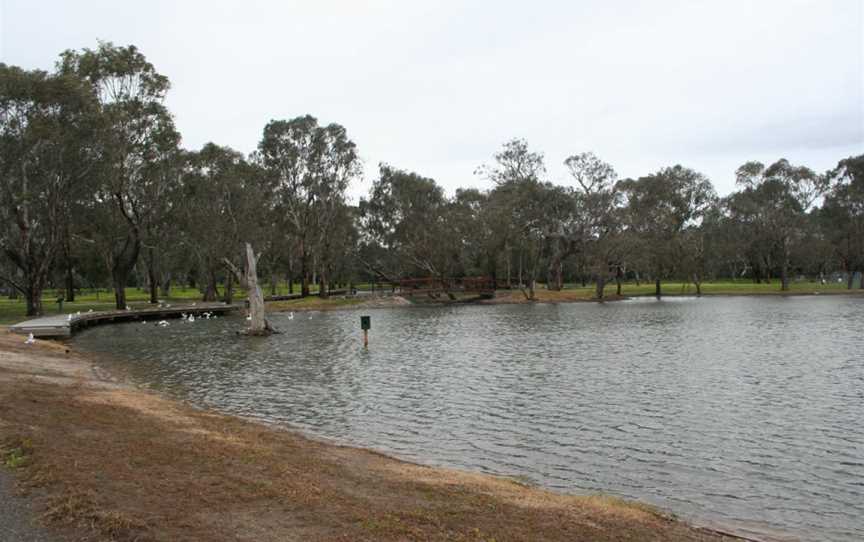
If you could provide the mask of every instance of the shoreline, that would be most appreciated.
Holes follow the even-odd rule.
[[[329,304],[325,301],[317,301],[315,305],[307,306],[301,304],[303,299],[321,299],[316,296],[300,298],[291,302],[268,302],[267,310],[274,313],[289,312],[369,310],[396,308],[415,308],[457,306],[476,306],[550,304],[595,303],[599,304],[642,299],[656,299],[655,294],[610,295],[600,299],[570,295],[581,290],[564,290],[560,291],[538,290],[539,298],[529,301],[517,290],[498,290],[511,295],[507,297],[456,299],[434,299],[414,301],[409,298],[394,294],[390,294],[355,303],[341,304]],[[836,289],[823,291],[803,291],[729,292],[710,292],[699,295],[690,292],[682,293],[664,293],[660,299],[671,298],[751,297],[804,297],[835,296],[864,297],[864,290],[857,289],[847,290]],[[399,298],[403,302],[392,302]]]
[[[5,459],[17,444],[26,464],[11,471],[22,486],[39,489],[34,505],[45,513],[50,525],[78,529],[83,534],[109,536],[119,540],[223,539],[276,540],[307,539],[334,540],[368,539],[517,540],[538,537],[550,540],[747,540],[712,529],[691,526],[643,504],[610,497],[565,495],[527,486],[509,478],[411,463],[371,450],[322,441],[299,432],[197,408],[108,379],[85,357],[62,344],[40,341],[30,346],[0,327],[0,445]]]

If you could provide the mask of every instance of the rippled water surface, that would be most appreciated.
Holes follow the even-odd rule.
[[[234,332],[245,324],[239,317],[183,323],[174,320],[167,329],[133,322],[84,331],[74,340],[83,349],[107,354],[104,362],[140,383],[204,406],[288,425],[418,461],[524,477],[549,488],[571,492],[605,492],[652,502],[690,520],[763,535],[809,539],[862,540],[864,531],[864,299],[848,297],[730,298],[639,300],[605,304],[511,305],[372,310],[370,350],[362,350],[358,311],[274,314],[272,323],[285,333],[264,339],[238,337]]]

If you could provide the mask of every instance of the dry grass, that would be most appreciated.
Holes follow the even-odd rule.
[[[459,541],[550,540],[622,541],[627,540],[723,540],[720,535],[692,528],[645,507],[606,497],[567,496],[531,488],[508,479],[415,465],[363,450],[324,443],[242,419],[202,411],[150,394],[94,380],[84,368],[87,361],[58,348],[24,347],[19,337],[0,336],[0,414],[0,440],[8,446],[27,442],[27,464],[15,470],[23,482],[44,489],[40,503],[51,522],[74,526],[89,539],[153,541],[211,540],[287,541],[294,540],[449,540]],[[29,358],[26,368],[3,360]],[[49,367],[50,378],[40,376],[41,366]]]

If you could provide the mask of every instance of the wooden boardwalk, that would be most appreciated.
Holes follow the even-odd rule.
[[[242,308],[243,304],[227,305],[223,303],[194,303],[196,304],[172,305],[123,311],[119,310],[86,312],[52,315],[25,321],[9,326],[12,332],[26,335],[32,333],[34,337],[47,338],[64,338],[69,337],[76,331],[81,328],[108,322],[125,321],[157,320],[173,318],[177,318],[184,314],[199,315],[206,312],[220,315]]]

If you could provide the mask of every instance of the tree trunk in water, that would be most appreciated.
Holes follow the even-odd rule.
[[[655,282],[655,297],[660,298],[662,294],[661,289],[661,279],[656,277]]]
[[[266,319],[264,298],[258,283],[256,264],[256,259],[251,244],[247,242],[245,246],[246,270],[246,286],[248,294],[250,316],[248,332],[249,335],[269,335],[273,331]]]

